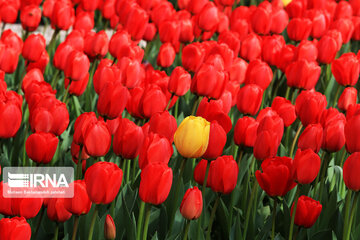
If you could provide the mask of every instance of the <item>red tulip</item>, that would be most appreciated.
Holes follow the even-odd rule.
[[[294,18],[290,20],[290,21],[287,28],[287,32],[290,39],[296,41],[306,40],[309,36],[311,32],[312,26],[312,21],[307,18]]]
[[[267,131],[262,131],[258,133],[254,144],[253,153],[256,159],[261,160],[271,157],[275,157],[277,153],[279,145],[279,139],[281,140],[277,134],[277,132],[265,130]]]
[[[219,16],[218,10],[214,3],[210,2],[206,3],[208,4],[205,4],[199,13],[198,18],[198,25],[202,30],[206,31],[210,31],[217,27],[220,21]]]
[[[108,204],[112,202],[115,198],[119,192],[122,180],[123,174],[122,170],[114,163],[110,162],[97,162],[90,167],[86,170],[84,180],[85,180],[86,188],[89,197],[92,202],[96,204]]]
[[[12,2],[2,2],[2,4],[0,4],[0,10],[1,20],[5,23],[15,23],[17,18],[19,8],[19,4],[14,1],[10,1]]]
[[[3,239],[8,239],[10,240],[15,239],[30,240],[31,238],[31,229],[29,224],[27,223],[25,218],[21,217],[14,217],[12,218],[2,218],[0,221],[0,238]]]
[[[107,214],[106,217],[104,227],[104,235],[106,239],[115,239],[116,237],[116,227],[113,218],[112,219],[111,215]]]
[[[103,120],[97,120],[99,121],[95,121],[89,122],[83,136],[85,150],[90,156],[94,156],[97,157],[106,155],[110,148],[111,142],[111,135],[106,124]]]
[[[318,51],[316,43],[314,41],[302,40],[298,46],[296,48],[295,55],[295,59],[298,60],[306,60],[310,62],[312,62],[316,61],[318,55]]]
[[[23,8],[22,9],[20,15],[20,19],[23,29],[27,31],[32,31],[36,30],[40,22],[41,18],[41,10],[38,6],[34,5],[28,5]]]
[[[295,106],[291,104],[291,101],[281,97],[275,97],[272,103],[271,108],[275,111],[276,111],[278,115],[282,118],[286,127],[290,126],[296,119]]]
[[[21,124],[22,114],[21,108],[22,102],[22,97],[14,92],[12,91],[7,91],[4,99],[0,99],[0,138],[9,138],[14,137],[19,129]]]
[[[64,205],[66,210],[71,213],[78,216],[81,215],[86,214],[90,211],[92,203],[90,199],[86,190],[86,185],[84,180],[77,180],[71,183],[72,186],[73,184],[74,190],[74,197],[72,198],[65,198],[64,201]]]
[[[159,37],[161,42],[164,43],[170,43],[174,45],[174,46],[179,42],[180,32],[180,24],[178,20],[167,20],[159,23]]]
[[[118,63],[121,73],[118,75],[121,75],[122,80],[121,80],[123,85],[130,89],[140,85],[140,84],[144,82],[145,77],[145,73],[144,66],[139,61],[135,60],[131,60],[131,59],[127,57],[123,57]],[[117,69],[114,69],[115,74]]]
[[[261,165],[262,173],[259,169],[255,173],[256,178],[260,186],[268,195],[272,197],[277,196],[283,196],[294,187],[297,185],[295,183],[291,173],[293,166],[293,160],[288,157],[275,157],[273,158],[269,158],[263,161]]]
[[[302,59],[302,60],[295,61],[288,65],[285,72],[287,79],[287,84],[290,88],[291,87],[301,88],[309,90],[313,89],[316,85],[320,76],[321,70],[320,66],[315,62],[310,62],[306,60]]]
[[[79,81],[71,81],[67,78],[64,79],[64,85],[65,89],[68,89],[69,94],[80,96],[85,92],[89,79],[89,74],[85,74],[87,75],[82,79]]]
[[[50,163],[57,149],[58,143],[59,141],[57,137],[53,134],[51,133],[37,132],[33,134],[32,134],[27,138],[26,143],[26,151],[29,158],[38,163],[43,163],[45,164]]]
[[[277,55],[276,58],[276,67],[278,67],[284,74],[288,65],[295,60],[295,53],[296,47],[290,44],[291,45],[285,45]]]
[[[161,45],[157,59],[157,65],[163,67],[170,67],[174,61],[176,55],[175,50],[171,43],[163,43],[165,44]]]
[[[317,45],[318,51],[318,60],[320,63],[329,64],[335,59],[337,51],[338,51],[337,47],[337,43],[336,41],[333,37],[325,35],[326,36],[321,37]]]
[[[45,38],[40,34],[30,34],[24,42],[22,53],[23,57],[27,60],[30,61],[35,62],[39,60],[44,50],[45,50],[46,44]]]
[[[12,211],[13,215],[17,215],[23,217],[27,219],[34,218],[39,212],[43,204],[43,199],[39,198],[13,198],[11,199],[11,203]]]
[[[223,150],[225,146],[227,138],[226,133],[222,126],[216,121],[212,121],[210,125],[210,132],[208,145],[206,151],[203,155],[202,157],[206,159],[214,159],[220,156],[223,152]]]
[[[347,111],[350,105],[355,105],[357,100],[357,92],[356,88],[352,87],[348,87],[346,88],[345,88],[340,97],[338,100],[338,108],[343,111]]]
[[[189,188],[185,193],[182,201],[180,207],[180,212],[184,218],[188,219],[189,220],[193,220],[199,218],[202,212],[203,204],[202,194],[200,190],[196,187],[192,187],[194,188]]]
[[[144,138],[144,134],[142,129],[133,122],[125,118],[120,120],[119,126],[116,131],[114,135],[113,146],[114,153],[121,156],[126,159],[135,159],[138,155],[141,148],[143,144]]]
[[[273,9],[272,13],[272,17],[271,32],[276,34],[280,34],[284,31],[287,26],[289,21],[289,17],[287,13],[284,9],[280,8],[281,9]]]
[[[266,36],[263,38],[262,45],[262,59],[270,65],[276,65],[277,60],[277,56],[285,45],[285,41],[282,35],[274,35],[270,36]]]
[[[149,121],[150,127],[149,131],[160,135],[166,137],[172,144],[173,140],[174,134],[177,128],[177,124],[176,119],[167,111],[165,111],[161,113],[156,113],[152,115]]]
[[[190,89],[191,81],[191,75],[187,72],[180,66],[178,66],[172,71],[171,76],[169,81],[168,88],[169,92],[178,96],[182,96],[186,94],[186,92]]]
[[[252,28],[256,33],[264,35],[267,35],[270,31],[272,24],[272,15],[271,6],[270,9],[262,6],[265,3],[271,4],[268,2],[262,2],[254,11],[251,16],[251,22]]]
[[[245,84],[255,84],[259,86],[264,90],[268,87],[272,80],[273,76],[273,74],[271,69],[266,63],[261,61],[262,60],[254,60],[249,63],[246,73]]]
[[[333,61],[331,66],[331,70],[338,84],[345,86],[354,86],[357,82],[359,76],[360,68],[359,60],[358,59],[354,53],[346,53],[348,54],[344,54],[339,58]]]
[[[0,194],[0,212],[2,215],[6,215],[10,216],[14,215],[12,211],[12,207],[11,205],[12,203],[11,198],[4,198],[3,194]],[[0,184],[0,191],[2,192],[4,191],[4,187],[3,185],[8,185],[8,183],[3,183],[3,181],[1,181]],[[4,186],[6,187],[8,187],[9,186]]]
[[[314,124],[309,124],[304,130],[300,136],[298,142],[298,148],[302,150],[310,149],[314,151],[316,153],[318,153],[321,147],[323,140],[323,127],[318,123]]]
[[[145,167],[151,163],[163,163],[168,164],[169,161],[173,153],[173,149],[171,144],[169,140],[165,137],[163,137],[155,133],[150,133],[145,139],[142,147],[139,154],[139,165],[140,169],[144,169]]]
[[[315,123],[319,123],[321,115],[325,108],[327,104],[326,97],[320,93],[318,92],[307,91],[303,91],[297,96],[295,107],[297,115],[302,123],[305,127],[309,124]]]
[[[95,11],[98,8],[99,4],[99,0],[80,0],[81,7],[86,11],[93,12],[91,11]]]
[[[323,141],[322,148],[329,152],[336,152],[338,151],[344,146],[345,142],[345,137],[344,128],[346,120],[344,115],[340,113],[337,115],[341,116],[341,119],[335,119],[330,121],[328,120],[326,121],[326,125],[324,126],[323,135]]]
[[[358,137],[360,133],[360,113],[349,118],[348,119],[345,125],[345,133],[346,145],[346,149],[349,153],[360,152],[360,141],[358,141]]]
[[[130,11],[128,16],[124,25],[125,29],[127,30],[134,40],[141,40],[146,30],[146,27],[149,20],[149,17],[146,11],[139,7],[133,7]]]
[[[171,188],[173,176],[172,170],[164,163],[149,163],[141,172],[141,178],[139,190],[139,195],[142,201],[156,205],[163,203],[167,198]]]
[[[189,71],[196,72],[200,67],[204,60],[205,55],[205,51],[200,43],[195,42],[185,46],[182,51],[182,64],[185,69]]]
[[[258,111],[262,102],[263,92],[262,88],[258,86],[255,84],[248,84],[241,88],[238,94],[237,99],[237,107],[240,112],[244,114],[246,114],[255,115]]]
[[[335,21],[333,21],[330,27],[331,29],[335,29],[339,31],[341,34],[343,43],[345,44],[349,42],[354,31],[354,27],[353,23],[351,19],[342,18]]]
[[[244,38],[241,44],[240,55],[240,56],[246,60],[251,61],[256,59],[260,57],[261,55],[262,50],[261,45],[261,40],[259,36],[253,33],[251,33]]]
[[[75,18],[75,12],[73,7],[71,1],[56,1],[53,7],[51,18],[51,24],[52,28],[56,29],[67,30],[74,24]]]
[[[241,146],[252,147],[254,146],[257,134],[257,129],[259,124],[255,119],[246,116],[242,118],[239,118],[236,124],[234,131],[234,141],[236,145]]]
[[[93,58],[98,58],[100,59],[104,57],[108,51],[109,41],[108,37],[105,31],[103,30],[96,33],[92,32],[88,32],[84,39],[85,39],[84,46],[84,51],[90,58],[95,59]]]
[[[138,104],[136,107],[141,109],[141,115],[150,118],[153,114],[164,111],[168,102],[166,96],[162,90],[159,86],[155,84],[150,84],[145,90],[142,95],[140,102],[140,107]]]
[[[39,60],[35,62],[30,62],[26,61],[25,64],[27,65],[26,69],[26,73],[27,72],[33,69],[37,69],[36,68],[40,70],[44,73],[45,71],[45,69],[50,60],[49,57],[49,56],[46,50],[44,50],[41,55]]]
[[[312,150],[310,149],[303,150],[298,149],[295,155],[293,163],[293,168],[292,173],[294,178],[297,183],[304,184],[309,184],[314,181],[318,174],[320,169],[321,161],[320,157]]]
[[[299,197],[297,205],[295,217],[294,222],[297,225],[301,227],[309,228],[314,225],[320,214],[322,209],[322,206],[319,201],[317,201],[309,197],[303,195]],[[291,216],[293,213],[294,203],[291,209]]]
[[[66,209],[64,205],[64,199],[60,198],[50,198],[47,204],[47,215],[50,220],[58,222],[65,222],[71,218],[72,214],[68,211]]]
[[[73,50],[68,56],[64,71],[65,76],[73,81],[79,81],[85,78],[88,73],[90,65],[90,62],[88,58],[84,53],[77,50]]]

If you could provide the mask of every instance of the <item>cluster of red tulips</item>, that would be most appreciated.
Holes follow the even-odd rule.
[[[6,198],[3,194],[7,181],[0,183],[0,239],[150,239],[331,239],[359,239],[360,218],[357,214],[360,183],[360,106],[357,102],[360,70],[360,0],[268,0],[43,0],[0,0],[0,17],[2,24],[0,45],[0,163],[2,167],[74,166],[73,198]],[[20,21],[23,32],[21,36],[10,29]],[[50,30],[53,35],[48,42],[44,36]],[[42,27],[43,33],[35,32]]]

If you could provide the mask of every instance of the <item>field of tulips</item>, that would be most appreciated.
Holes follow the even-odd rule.
[[[0,184],[0,240],[84,239],[171,240],[233,239],[276,240],[360,239],[360,105],[358,99],[360,63],[360,0],[168,0],[0,0],[1,37],[0,42],[0,161],[2,178]],[[5,196],[13,185],[5,167],[28,167],[32,169],[73,167],[73,178],[69,184],[74,190],[73,197]],[[22,24],[22,34],[12,31],[13,24]],[[44,40],[51,28],[52,39]]]

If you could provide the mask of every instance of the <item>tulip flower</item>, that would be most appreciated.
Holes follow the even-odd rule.
[[[301,134],[298,140],[298,148],[302,150],[310,149],[314,151],[316,153],[318,153],[321,147],[323,140],[323,127],[318,123],[316,124],[309,124],[304,130]]]
[[[287,79],[287,84],[290,88],[291,87],[301,88],[309,90],[313,89],[316,85],[320,76],[321,70],[320,66],[318,66],[316,62],[310,62],[304,59],[296,61],[288,65],[285,72]]]
[[[325,108],[327,104],[326,97],[320,93],[318,92],[307,91],[303,91],[297,96],[295,107],[296,113],[302,123],[305,127],[309,124],[315,123],[319,123],[321,115]]]
[[[207,160],[203,159],[202,159],[196,166],[194,170],[194,174],[193,175],[194,179],[199,185],[203,185],[205,178],[206,170],[208,162]],[[209,182],[207,180],[207,186],[209,186]]]
[[[244,59],[250,61],[254,60],[260,57],[261,55],[262,49],[261,44],[261,40],[259,36],[253,33],[250,33],[250,34],[246,36],[244,40],[242,42],[240,52],[240,56]]]
[[[116,237],[116,227],[113,219],[109,213],[106,217],[104,227],[104,235],[105,239],[115,239]]]
[[[210,165],[208,180],[208,184],[214,192],[220,192],[224,194],[228,194],[232,192],[235,187],[237,182],[238,174],[239,169],[237,164],[233,157],[234,156],[219,156],[216,160],[211,162]]]
[[[244,114],[246,114],[255,115],[258,111],[262,102],[263,92],[262,88],[255,84],[248,84],[241,88],[240,89],[240,90],[237,97],[237,107],[240,112]]]
[[[257,129],[259,124],[255,119],[246,116],[242,118],[239,118],[235,126],[234,133],[234,140],[235,144],[239,146],[252,147],[254,146],[257,134]]]
[[[347,111],[347,110],[350,106],[351,105],[355,105],[357,100],[357,92],[356,88],[352,87],[346,87],[340,96],[337,104],[339,109],[343,111]]]
[[[40,22],[41,18],[41,10],[38,6],[34,5],[27,5],[21,10],[20,17],[21,23],[24,30],[28,31],[32,31],[36,30]]]
[[[186,92],[190,89],[191,81],[191,75],[187,72],[180,66],[178,66],[172,71],[171,76],[169,81],[168,88],[169,92],[178,96],[182,96],[186,94]]]
[[[318,174],[320,169],[321,161],[320,157],[312,150],[311,149],[301,150],[299,148],[295,155],[293,163],[293,176],[296,182],[302,184],[309,184],[314,181]]]
[[[65,198],[64,201],[64,205],[66,210],[71,213],[78,216],[81,215],[86,214],[90,211],[92,203],[90,199],[89,198],[86,188],[86,184],[84,180],[77,180],[70,184],[73,185],[74,189],[74,197],[72,198]]]
[[[85,133],[83,137],[85,150],[90,156],[95,156],[97,157],[106,155],[110,148],[111,142],[111,135],[107,126],[103,120],[99,120],[94,122],[90,122],[87,127]]]
[[[110,162],[97,162],[90,167],[86,170],[84,180],[85,178],[86,189],[89,197],[92,202],[96,204],[107,204],[113,201],[118,193],[121,185],[123,174],[122,170],[114,163]]]
[[[287,32],[290,39],[296,41],[306,40],[309,36],[311,32],[312,28],[312,21],[307,18],[294,18],[290,20],[290,21],[287,28]]]
[[[30,61],[35,62],[39,60],[42,54],[45,49],[46,43],[45,38],[40,34],[30,34],[24,42],[22,53],[23,57],[27,60]]]
[[[25,218],[21,217],[14,217],[12,218],[2,218],[0,221],[0,238],[3,239],[17,239],[30,240],[31,238],[31,229],[29,223],[27,223]]]
[[[75,18],[75,12],[73,7],[71,1],[64,1],[60,2],[56,1],[53,7],[52,13],[51,16],[51,24],[52,28],[56,29],[67,30],[74,24]]]
[[[38,163],[42,163],[46,164],[50,162],[52,159],[57,149],[58,143],[59,141],[57,137],[53,134],[51,133],[37,132],[33,134],[32,134],[27,138],[25,146],[26,146],[26,151],[29,158]]]
[[[294,222],[297,225],[305,228],[309,228],[314,225],[320,214],[322,209],[322,206],[319,201],[317,201],[309,197],[303,195],[298,198],[298,200]],[[293,212],[294,205],[293,203],[291,210],[291,214],[292,216]]]
[[[151,132],[156,133],[167,138],[172,144],[174,136],[174,135],[177,128],[177,124],[176,119],[167,111],[165,111],[161,113],[156,113],[151,117],[149,121],[150,127],[149,131]]]
[[[174,135],[174,142],[176,147],[178,151],[183,157],[190,158],[194,158],[201,157],[205,153],[208,146],[209,141],[210,129],[210,123],[203,118],[199,117],[190,116],[185,118],[177,129]]]
[[[72,80],[73,81],[79,81],[83,79],[88,73],[89,68],[90,66],[90,62],[88,58],[84,53],[77,50],[73,50],[68,56],[66,65],[64,71],[65,76]]]
[[[200,190],[196,187],[192,187],[194,188],[190,188],[186,191],[180,206],[180,212],[185,219],[192,220],[199,218],[202,212],[203,204],[202,194]]]
[[[202,157],[208,159],[214,159],[220,156],[222,153],[226,143],[227,138],[226,133],[222,126],[216,121],[212,121],[210,125],[210,127],[209,142],[205,153],[204,153]]]
[[[324,35],[319,41],[317,45],[318,51],[318,60],[320,63],[329,64],[335,59],[337,51],[338,51],[337,47],[337,43],[335,39],[334,38],[330,36]]]
[[[13,215],[17,215],[21,217],[23,217],[27,219],[34,218],[39,212],[43,204],[43,199],[41,198],[12,198],[11,201],[11,206]]]
[[[276,111],[278,115],[282,118],[285,126],[286,127],[290,126],[296,119],[295,106],[291,104],[291,101],[281,97],[275,97],[272,103],[271,108]]]
[[[264,90],[268,87],[272,80],[273,76],[272,70],[271,69],[266,63],[261,61],[262,60],[255,60],[250,62],[247,68],[245,80],[245,84],[255,84],[259,86]]]
[[[72,214],[68,211],[65,208],[64,203],[64,199],[60,198],[51,198],[47,203],[47,215],[50,220],[58,222],[65,222],[71,218]]]
[[[196,72],[200,67],[203,62],[205,55],[204,49],[200,43],[195,42],[185,46],[182,51],[182,64],[185,69],[189,71]]]
[[[360,65],[359,61],[354,53],[346,53],[348,54],[344,54],[339,58],[333,61],[331,66],[331,70],[338,84],[345,86],[354,86],[357,82],[359,75],[360,69]]]
[[[358,114],[359,115],[355,115],[350,118],[348,118],[348,120],[345,125],[345,129],[346,149],[349,153],[360,152],[360,142],[358,141],[358,137],[360,133],[360,115]]]

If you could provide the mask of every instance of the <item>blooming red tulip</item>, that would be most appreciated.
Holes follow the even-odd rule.
[[[169,139],[169,140],[172,144],[173,140],[174,134],[177,128],[177,124],[176,119],[167,111],[165,111],[161,113],[156,113],[152,115],[149,121],[150,126],[149,131],[155,133],[156,133]]]
[[[272,25],[272,11],[265,7],[262,7],[262,4],[259,4],[259,5],[254,11],[251,16],[251,24],[253,31],[259,34],[266,35],[269,33]],[[265,3],[269,3],[267,2],[262,2]]]
[[[330,36],[324,35],[319,41],[317,45],[318,51],[318,61],[321,63],[327,64],[331,63],[335,59],[337,51],[338,51],[337,47],[337,43],[335,39],[334,38]]]
[[[275,157],[273,158],[269,158],[263,161],[261,165],[262,173],[259,169],[255,173],[256,178],[261,188],[270,196],[283,196],[294,187],[297,185],[295,183],[291,173],[293,166],[293,160],[288,157]]]
[[[306,60],[310,62],[316,61],[318,55],[318,51],[316,43],[313,41],[306,40],[302,40],[298,46],[296,48],[295,55],[295,59],[298,60]]]
[[[358,137],[360,133],[360,113],[349,118],[345,125],[345,133],[346,145],[346,149],[349,153],[360,152],[360,142],[358,141]]]
[[[33,69],[37,69],[36,68],[40,70],[44,73],[45,71],[45,69],[50,60],[49,57],[49,56],[46,50],[44,50],[41,55],[37,62],[25,62],[26,66],[27,64],[26,70],[27,72]]]
[[[293,163],[293,168],[292,173],[294,178],[297,183],[304,184],[309,184],[314,181],[318,174],[320,169],[321,161],[320,157],[314,151],[310,149],[302,150],[298,149],[295,155]]]
[[[114,153],[121,156],[126,159],[135,159],[138,155],[143,143],[144,139],[144,134],[142,129],[133,122],[125,118],[120,120],[119,126],[116,131],[114,135],[113,146]]]
[[[291,87],[301,88],[309,90],[315,88],[316,85],[320,76],[321,70],[320,66],[315,62],[310,62],[306,60],[302,59],[302,60],[295,61],[288,65],[285,72],[287,79],[287,85]]]
[[[88,34],[83,38],[85,39],[84,46],[84,51],[90,58],[95,59],[93,58],[98,58],[100,59],[104,57],[108,51],[109,41],[108,37],[105,31],[103,30],[96,33],[92,32],[88,32]]]
[[[286,69],[289,64],[295,60],[295,53],[296,47],[290,44],[289,45],[285,45],[277,55],[276,58],[276,67],[278,67],[284,74],[286,70]]]
[[[139,195],[142,201],[156,205],[163,203],[167,198],[171,188],[173,176],[172,170],[164,163],[149,163],[141,172],[141,178],[139,190]]]
[[[86,11],[93,12],[91,11],[95,11],[98,8],[99,4],[99,0],[80,0],[81,7]]]
[[[245,84],[255,84],[259,86],[264,90],[268,87],[271,81],[272,81],[273,75],[271,68],[264,62],[260,60],[254,60],[249,63],[246,73]]]
[[[299,197],[297,205],[295,217],[294,222],[297,225],[302,227],[309,228],[314,225],[320,214],[322,209],[322,206],[319,201],[317,201],[309,197],[303,195]],[[294,205],[293,203],[291,210],[291,214],[292,216],[293,212]]]
[[[60,198],[50,198],[47,204],[47,215],[50,220],[58,222],[65,222],[71,218],[72,214],[68,211],[65,208],[64,203],[64,199]]]
[[[174,61],[176,55],[175,50],[171,43],[166,43],[162,45],[161,45],[157,59],[157,65],[161,66],[162,67],[170,67]]]
[[[335,21],[333,21],[330,27],[331,29],[335,29],[339,31],[341,34],[343,43],[345,44],[349,42],[351,38],[354,31],[354,27],[353,23],[351,19],[342,18]]]
[[[149,17],[146,11],[139,7],[133,7],[130,11],[128,16],[124,25],[125,29],[127,30],[134,40],[140,40],[143,36],[146,30],[146,27],[149,20]]]
[[[305,127],[309,124],[315,123],[319,123],[321,115],[325,108],[327,104],[326,97],[320,93],[318,92],[306,91],[302,91],[297,98],[296,101],[295,107],[297,116],[298,116],[302,123]]]
[[[97,162],[90,167],[86,170],[84,180],[85,178],[86,189],[89,197],[92,202],[96,204],[107,204],[113,201],[118,193],[121,185],[123,174],[122,170],[114,163],[110,162]]]
[[[21,217],[23,217],[27,219],[34,218],[39,212],[43,204],[43,199],[39,198],[12,198],[11,203],[12,211],[13,215],[17,215]]]
[[[169,140],[167,138],[155,133],[150,133],[145,139],[142,148],[140,149],[139,158],[139,165],[140,169],[144,169],[145,167],[151,163],[163,163],[168,164],[169,161],[173,153],[173,149],[171,144]]]
[[[278,115],[282,118],[286,127],[290,126],[296,119],[295,106],[291,104],[291,101],[281,97],[275,97],[272,103],[271,108],[276,111]]]
[[[206,151],[203,155],[202,157],[206,159],[214,159],[220,156],[222,153],[226,143],[227,138],[226,133],[222,126],[216,121],[212,121],[210,125],[210,129],[209,142]]]
[[[298,148],[302,150],[310,149],[314,151],[316,153],[318,153],[321,147],[323,140],[323,127],[318,123],[314,124],[309,124],[304,130],[300,136],[298,142]]]
[[[186,94],[186,92],[190,89],[191,81],[191,75],[187,72],[180,66],[178,66],[172,71],[168,86],[169,93],[170,92],[178,96],[182,96]]]
[[[150,118],[153,114],[164,111],[168,102],[166,96],[162,90],[159,86],[155,84],[152,84],[147,87],[143,93],[140,102],[140,106],[135,106],[138,108],[140,107],[141,111],[141,115]]]
[[[173,44],[174,46],[179,42],[180,32],[180,25],[178,20],[167,20],[159,23],[159,37],[161,42],[164,43],[168,43],[166,42]]]
[[[14,1],[9,1],[11,2],[2,2],[2,4],[0,4],[0,10],[1,20],[5,23],[15,23],[17,18],[19,8],[19,4]]]
[[[74,197],[72,198],[65,198],[64,201],[64,205],[66,210],[71,213],[75,215],[81,215],[86,214],[90,211],[92,203],[90,199],[89,198],[86,188],[86,184],[84,180],[77,180],[71,183],[72,186],[73,184],[74,190]]]
[[[192,43],[190,44],[185,46],[182,51],[182,64],[185,69],[189,71],[196,72],[200,67],[203,62],[205,55],[205,51],[200,43]]]
[[[246,116],[242,118],[239,118],[235,126],[234,133],[234,141],[236,145],[241,146],[252,147],[254,146],[257,134],[257,129],[259,124],[255,119]]]
[[[88,58],[84,53],[77,50],[73,50],[68,56],[64,71],[65,76],[73,81],[79,81],[83,79],[88,73],[90,65],[90,62]]]
[[[97,157],[106,155],[110,148],[111,142],[111,135],[106,124],[103,120],[99,120],[97,121],[93,121],[88,123],[85,132],[83,136],[85,150],[90,156],[94,156]]]
[[[180,206],[180,212],[184,218],[188,219],[189,220],[193,220],[199,218],[202,212],[203,204],[202,194],[200,190],[195,186],[196,187],[190,188],[186,191]]]
[[[312,21],[307,18],[294,18],[290,20],[290,21],[287,28],[287,32],[290,39],[296,41],[306,40],[309,36],[311,32],[312,28]]]
[[[343,111],[347,111],[350,105],[355,105],[357,100],[357,92],[356,88],[352,87],[346,87],[340,96],[340,97],[338,100],[338,108]]]
[[[122,84],[128,88],[131,89],[139,85],[144,82],[145,77],[145,73],[144,66],[139,61],[135,60],[131,60],[131,59],[127,57],[123,57],[118,63],[119,68],[121,77]],[[117,73],[117,69],[113,69],[114,72]],[[114,68],[114,66],[111,67]]]
[[[344,54],[339,58],[333,61],[331,66],[331,70],[334,76],[336,81],[341,85],[346,86],[353,86],[356,84],[359,77],[360,68],[360,64],[358,59],[354,53],[346,53],[348,54]]]
[[[260,57],[261,55],[262,50],[261,45],[261,40],[259,36],[253,33],[251,33],[241,42],[240,56],[246,60],[251,61],[256,59]]]
[[[288,14],[287,13],[284,9],[280,8],[281,9],[273,9],[272,14],[272,20],[271,29],[270,27],[271,32],[276,34],[280,34],[284,31],[288,24],[289,18]]]
[[[29,223],[27,223],[25,218],[21,217],[14,217],[12,218],[2,218],[0,221],[0,238],[3,239],[15,239],[30,240],[31,238],[31,229]]]
[[[277,60],[277,56],[285,45],[285,41],[282,35],[274,35],[270,36],[266,36],[263,38],[262,45],[262,59],[270,65],[276,65]]]
[[[40,22],[41,18],[41,10],[38,6],[34,5],[28,5],[21,9],[20,18],[23,29],[27,31],[32,31],[36,30]]]
[[[32,134],[27,138],[26,143],[26,152],[29,157],[29,158],[38,163],[42,163],[46,164],[50,162],[52,159],[56,151],[58,144],[59,141],[57,137],[53,134],[51,133],[37,132],[33,134]]]
[[[42,54],[42,53],[45,49],[46,44],[45,39],[41,34],[30,34],[24,42],[22,53],[23,56],[26,60],[35,62],[39,60]]]
[[[322,148],[329,152],[336,152],[338,151],[344,146],[345,142],[345,137],[344,128],[346,120],[344,115],[340,113],[339,114],[341,117],[341,119],[335,119],[331,121],[328,120],[325,126],[324,125],[323,136],[323,141]]]
[[[262,100],[263,92],[262,88],[258,86],[255,84],[248,84],[241,88],[238,94],[237,99],[237,106],[238,110],[244,114],[246,114],[255,115],[258,111],[260,107]]]
[[[220,22],[218,10],[214,3],[210,2],[208,2],[201,10],[199,13],[198,18],[198,23],[199,27],[205,31],[210,31],[214,29],[219,23]]]
[[[343,177],[345,185],[350,189],[356,192],[360,190],[360,181],[357,173],[360,166],[360,153],[358,152],[354,152],[356,153],[351,154],[346,160],[343,167]]]
[[[53,7],[51,18],[51,26],[55,29],[67,30],[74,24],[75,20],[75,12],[73,7],[71,1],[56,1]]]
[[[253,151],[255,158],[261,161],[267,158],[274,157],[277,153],[280,142],[278,141],[281,140],[276,132],[267,130],[266,131],[262,131],[258,133],[255,141]]]

